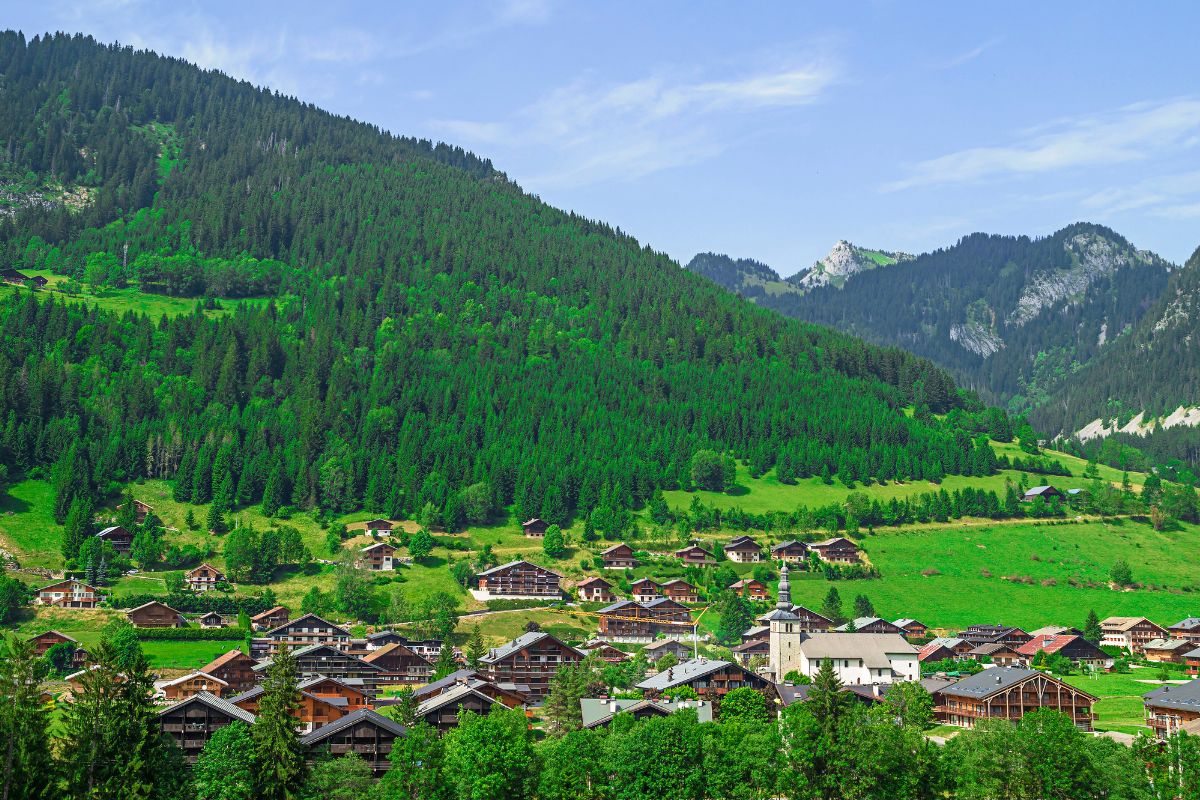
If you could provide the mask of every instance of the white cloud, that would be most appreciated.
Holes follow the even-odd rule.
[[[676,74],[662,73],[622,83],[600,85],[588,76],[556,89],[506,119],[497,121],[439,120],[433,124],[448,137],[478,144],[539,148],[539,160],[552,166],[541,176],[527,176],[526,181],[535,186],[587,184],[615,178],[629,179],[713,157],[744,135],[736,130],[738,117],[767,109],[792,108],[816,102],[837,77],[834,69],[824,62],[802,65],[789,65],[732,79],[698,80]]]
[[[951,69],[977,59],[990,49],[1003,41],[1003,37],[994,37],[969,50],[952,57],[938,66],[939,69]]]
[[[1126,107],[1113,112],[1057,122],[1026,133],[1026,139],[1009,145],[969,148],[911,165],[908,177],[885,184],[882,191],[896,191],[920,186],[972,182],[999,177],[1045,173],[1069,168],[1115,164],[1140,160],[1194,146],[1200,133],[1200,100],[1180,99],[1156,104],[1144,103]]]

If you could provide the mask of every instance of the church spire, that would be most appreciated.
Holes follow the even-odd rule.
[[[781,567],[778,588],[778,600],[776,605],[777,609],[790,612],[792,607],[790,595],[790,584],[788,578],[788,569],[785,562]]]

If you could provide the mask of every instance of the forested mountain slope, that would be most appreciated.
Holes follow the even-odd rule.
[[[974,234],[949,247],[880,269],[858,272],[840,285],[831,284],[802,293],[764,295],[759,303],[800,319],[831,325],[878,343],[899,346],[937,362],[987,399],[1023,410],[1042,402],[1071,372],[1099,355],[1127,329],[1137,324],[1165,288],[1172,267],[1154,254],[1138,250],[1118,234],[1100,226],[1079,223],[1042,239]]]
[[[1173,272],[1165,291],[1133,331],[1118,340],[1098,358],[1074,376],[1037,411],[1034,418],[1048,431],[1069,434],[1092,422],[1095,435],[1122,426],[1151,435],[1149,439],[1139,435],[1121,437],[1164,460],[1173,456],[1200,464],[1200,429],[1197,425],[1200,403],[1200,249],[1196,250],[1183,269]]]
[[[134,283],[146,291],[192,295],[277,296],[226,316],[121,317],[25,291],[0,302],[0,460],[18,470],[54,478],[60,520],[73,500],[141,476],[175,477],[177,498],[199,502],[319,505],[337,511],[365,507],[396,515],[431,507],[452,522],[461,518],[464,494],[562,522],[578,511],[638,507],[655,488],[688,483],[690,458],[700,449],[727,450],[768,464],[785,455],[802,475],[836,471],[864,480],[989,469],[971,435],[927,415],[962,403],[950,378],[927,361],[751,307],[608,226],[555,210],[521,191],[483,161],[460,150],[397,137],[172,59],[65,36],[32,39],[0,34],[0,147],[5,171],[29,190],[0,220],[0,251],[9,265],[53,269],[92,286]]]

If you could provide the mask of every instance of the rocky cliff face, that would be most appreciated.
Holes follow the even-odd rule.
[[[899,252],[887,252],[862,248],[844,240],[839,240],[825,257],[818,261],[809,269],[789,278],[788,282],[805,291],[827,285],[842,286],[847,279],[858,273],[883,266],[889,266],[901,261],[911,260],[914,256]]]

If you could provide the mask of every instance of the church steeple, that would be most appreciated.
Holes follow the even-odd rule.
[[[788,578],[788,568],[785,562],[781,567],[778,588],[778,600],[776,606],[777,609],[790,612],[792,608],[790,596],[790,584]]]

